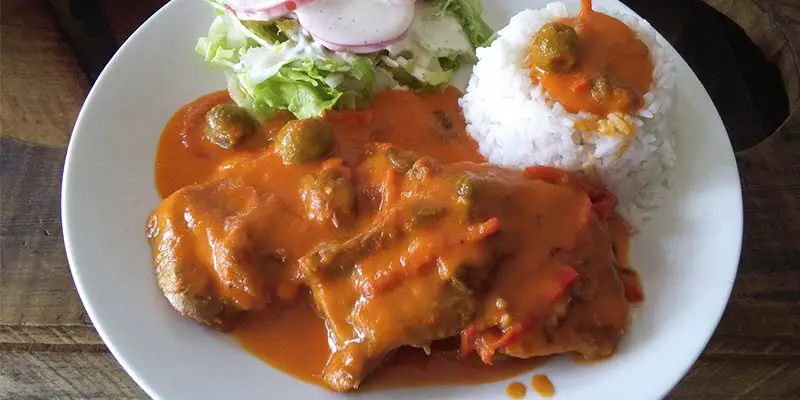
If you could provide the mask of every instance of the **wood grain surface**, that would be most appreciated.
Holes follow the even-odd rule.
[[[98,52],[93,60],[75,57],[80,51],[69,44],[70,28],[61,22],[57,8],[73,6],[81,1],[52,1],[2,0],[0,22],[0,399],[77,398],[147,398],[115,361],[93,329],[77,295],[65,257],[60,216],[60,183],[67,141],[75,119],[105,53]],[[696,28],[724,34],[731,28],[723,22],[709,23],[714,8],[729,18],[757,47],[759,55],[775,67],[785,99],[770,109],[787,107],[788,118],[772,121],[777,114],[759,109],[769,99],[781,99],[747,84],[748,68],[714,65],[709,75],[726,76],[725,81],[703,80],[715,101],[730,132],[741,176],[745,213],[745,231],[742,256],[733,294],[718,328],[704,353],[669,397],[675,399],[800,399],[800,70],[800,0],[706,0],[708,11],[688,3],[692,0],[628,0],[628,4],[648,18],[678,48],[700,41]],[[165,1],[154,0],[125,2],[90,0],[106,18],[97,43],[120,43]],[[731,56],[741,53],[731,46]]]

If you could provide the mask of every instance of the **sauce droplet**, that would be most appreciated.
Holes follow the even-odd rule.
[[[555,393],[555,389],[552,383],[547,376],[539,374],[533,376],[531,383],[534,390],[538,394],[543,397],[552,397]]]
[[[506,392],[508,396],[514,399],[521,399],[525,397],[526,393],[526,389],[525,385],[519,382],[512,382],[507,386]]]

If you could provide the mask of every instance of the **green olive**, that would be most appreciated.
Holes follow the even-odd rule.
[[[229,149],[235,146],[254,133],[256,129],[256,122],[244,108],[231,104],[221,104],[213,107],[206,115],[206,122],[204,132],[207,139],[213,143],[225,149]]]
[[[533,39],[530,49],[529,57],[533,64],[540,69],[546,72],[557,73],[565,73],[570,71],[578,64],[580,53],[580,40],[576,31],[571,27],[565,24],[558,22],[551,22],[546,24],[538,30]]]
[[[334,145],[334,137],[331,124],[326,120],[319,118],[312,118],[310,119],[296,120],[290,121],[282,128],[278,134],[276,143],[278,151],[285,163],[299,163],[315,161],[321,159],[333,149]]]

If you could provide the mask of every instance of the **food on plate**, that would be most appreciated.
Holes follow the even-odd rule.
[[[543,26],[538,30],[533,38],[530,49],[529,58],[531,64],[544,71],[552,73],[567,73],[571,71],[578,62],[580,55],[580,38],[574,28],[561,22],[549,22]]]
[[[555,389],[552,383],[549,378],[545,375],[537,374],[532,377],[531,382],[532,387],[536,393],[543,397],[552,397],[555,393]]]
[[[589,360],[610,356],[628,328],[632,302],[643,299],[636,273],[627,265],[627,228],[614,211],[617,201],[592,172],[569,172],[545,166],[514,169],[485,163],[459,111],[457,89],[450,88],[440,93],[381,91],[364,110],[326,111],[322,117],[294,120],[278,114],[255,129],[258,133],[238,146],[222,150],[203,136],[208,113],[231,101],[223,94],[210,94],[179,111],[164,131],[157,158],[157,175],[170,175],[161,191],[165,198],[148,219],[147,236],[152,246],[158,284],[176,311],[203,324],[232,333],[248,348],[295,375],[339,391],[356,390],[374,374],[378,382],[411,348],[447,367],[428,376],[468,367],[480,372],[457,377],[457,382],[503,379],[520,371],[518,361],[572,351]],[[282,337],[280,346],[266,346],[275,337]],[[260,140],[261,151],[254,151],[250,140]],[[206,176],[197,176],[197,169],[211,170]]]
[[[206,37],[199,39],[196,49],[208,63],[222,69],[226,74],[230,94],[237,104],[247,109],[258,119],[264,120],[279,110],[287,110],[298,118],[320,117],[326,109],[350,109],[365,106],[377,91],[388,89],[439,90],[447,86],[461,65],[475,61],[475,48],[488,44],[495,34],[481,18],[480,0],[312,0],[294,1],[272,0],[209,0],[217,13]]]
[[[212,108],[206,115],[205,137],[213,143],[223,148],[228,149],[240,143],[255,132],[256,123],[247,111],[240,107],[230,104],[221,104]]]
[[[647,22],[629,13],[603,13],[592,9],[591,1],[583,0],[579,15],[570,14],[563,3],[552,3],[540,10],[526,10],[514,16],[491,45],[477,50],[478,61],[461,104],[468,124],[467,130],[479,144],[481,152],[489,162],[513,168],[542,165],[572,170],[596,169],[605,183],[620,199],[617,210],[635,230],[639,228],[664,196],[672,178],[672,168],[675,162],[674,135],[670,119],[675,77],[673,62],[667,55],[663,41]]]
[[[298,163],[314,161],[318,160],[330,152],[334,144],[333,134],[331,125],[328,121],[318,118],[311,118],[309,119],[289,121],[280,131],[276,139],[276,149],[280,154],[285,163]]]
[[[220,10],[208,36],[197,44],[209,62],[227,69],[229,91],[209,94],[178,110],[163,132],[156,159],[156,185],[164,200],[151,214],[145,231],[152,247],[158,286],[175,309],[188,318],[234,335],[242,345],[271,364],[295,376],[344,393],[375,381],[397,384],[475,383],[508,379],[544,356],[570,352],[591,361],[612,356],[629,326],[633,305],[644,300],[643,288],[628,259],[630,231],[639,227],[666,190],[675,158],[669,117],[674,71],[653,29],[630,14],[602,14],[584,0],[579,14],[571,16],[561,2],[517,14],[496,38],[480,18],[479,4],[470,0],[385,1],[363,0],[229,0],[211,3]],[[452,72],[477,48],[478,61],[465,95],[447,85]],[[538,375],[530,382],[537,393],[552,395],[554,388],[546,376]],[[518,383],[508,387],[509,394],[524,395],[525,386]]]
[[[506,393],[510,398],[515,399],[521,399],[525,397],[527,390],[525,385],[519,382],[513,382],[508,385],[506,389]]]

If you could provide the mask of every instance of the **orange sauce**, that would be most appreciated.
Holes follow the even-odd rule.
[[[568,112],[575,113],[583,111],[603,117],[612,112],[619,111],[630,111],[640,108],[643,103],[643,95],[648,92],[652,82],[654,66],[647,47],[632,29],[616,18],[592,10],[591,0],[582,0],[581,11],[577,18],[565,18],[558,21],[575,28],[580,40],[580,53],[577,66],[568,73],[548,73],[534,66],[530,67],[532,80],[540,83],[552,99],[560,103]],[[599,102],[592,97],[588,87],[588,80],[600,72],[609,76],[614,86],[629,90],[633,97],[615,96],[611,101]]]
[[[268,143],[267,139],[286,122],[286,114],[280,114],[262,126],[262,134],[253,135],[234,151],[226,150],[208,141],[203,134],[206,113],[215,105],[233,103],[226,91],[219,91],[201,97],[179,109],[168,122],[162,134],[157,150],[155,174],[156,187],[161,197],[165,198],[174,191],[184,186],[205,181],[215,170],[218,165],[237,157],[253,157],[263,152]]]
[[[248,314],[237,324],[231,333],[240,345],[269,364],[294,377],[313,384],[324,385],[319,375],[331,353],[327,343],[327,335],[324,322],[316,314],[309,302],[298,302],[290,307]],[[407,347],[400,348],[369,376],[360,390],[395,387],[467,384],[479,384],[497,381],[529,371],[547,361],[547,357],[524,359],[506,359],[489,366],[484,364],[475,356],[462,360],[458,358],[457,343],[442,341],[433,344],[431,355],[427,355],[422,349]],[[302,357],[298,357],[297,349],[303,349]]]
[[[555,388],[552,383],[546,375],[537,374],[532,377],[531,383],[533,390],[538,394],[543,397],[552,397],[555,393]]]
[[[446,164],[460,161],[483,162],[476,143],[467,134],[457,101],[460,95],[456,89],[450,88],[443,92],[419,94],[403,91],[389,91],[378,93],[369,109],[360,111],[330,111],[325,116],[333,125],[335,140],[334,154],[346,164],[356,165],[365,158],[367,145],[374,142],[389,142],[401,148],[433,156]],[[247,140],[242,146],[227,151],[215,146],[203,137],[204,116],[214,105],[231,102],[226,92],[217,92],[202,97],[180,109],[167,124],[160,140],[156,161],[156,185],[163,198],[182,187],[207,180],[221,167],[259,163],[262,168],[244,169],[243,178],[249,173],[260,174],[273,170],[278,164],[270,164],[270,140],[288,119],[285,114],[279,114],[263,124],[260,133]],[[233,327],[232,336],[246,349],[269,364],[299,379],[323,386],[320,374],[331,355],[325,324],[305,297],[300,297],[296,302],[249,312]],[[485,365],[475,354],[462,360],[458,358],[459,343],[443,341],[432,344],[432,354],[428,355],[421,349],[403,347],[394,352],[364,382],[363,388],[457,384],[476,384],[499,381],[529,370],[545,362],[547,358],[508,358],[495,360],[494,365]],[[277,234],[271,228],[269,240],[275,242],[294,241],[281,246],[291,254],[306,252],[320,232],[308,232],[303,225],[283,224],[279,221],[264,221],[285,228]],[[627,229],[622,221],[611,223],[609,230],[616,239],[618,255],[627,253]],[[305,174],[312,166],[299,166],[293,169],[280,169],[288,175]],[[282,182],[292,182],[296,176],[271,177],[280,187]],[[546,394],[545,386],[534,377],[534,390]],[[517,382],[513,393],[522,393],[520,397],[525,395],[525,386]],[[285,293],[279,296],[290,298],[297,294],[287,287]],[[446,129],[442,129],[441,114],[447,117]],[[508,394],[513,397],[510,385]]]
[[[364,155],[365,145],[372,142],[389,141],[399,147],[433,156],[446,163],[460,161],[483,162],[484,158],[478,153],[477,143],[464,132],[466,125],[457,102],[461,94],[457,89],[450,87],[442,93],[415,94],[407,91],[386,91],[378,94],[368,110],[358,111],[333,111],[326,113],[325,118],[333,122],[337,141],[337,154],[347,162],[358,162]],[[264,124],[260,133],[249,138],[246,142],[232,150],[222,149],[204,138],[203,131],[206,113],[216,104],[233,103],[226,91],[220,91],[199,98],[177,111],[166,125],[160,140],[156,156],[155,180],[158,192],[163,199],[176,190],[187,185],[202,182],[211,176],[219,166],[237,159],[254,159],[268,148],[269,141],[288,120],[287,114],[279,113]],[[434,111],[442,112],[450,122],[449,136],[440,135],[439,122],[434,116]]]
[[[319,375],[323,369],[330,354],[327,341],[327,334],[324,322],[316,314],[308,301],[299,301],[290,306],[247,314],[235,326],[231,334],[240,345],[272,366],[297,378],[318,385],[324,385]],[[298,349],[302,349],[302,353],[298,353]]]
[[[524,373],[542,365],[548,361],[549,357],[536,357],[527,359],[509,358],[498,361],[492,366],[485,365],[478,357],[473,355],[462,360],[458,358],[458,352],[455,348],[456,344],[445,341],[441,343],[434,343],[431,356],[426,355],[422,349],[405,347],[400,349],[383,365],[370,375],[365,383],[365,388],[382,388],[445,385],[471,385],[495,382]]]
[[[525,397],[527,391],[525,385],[519,382],[512,382],[506,387],[506,392],[509,397],[513,399],[521,399]]]

